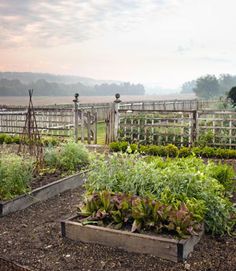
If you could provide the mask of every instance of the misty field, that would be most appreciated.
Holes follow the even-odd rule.
[[[170,95],[159,95],[129,96],[121,96],[121,100],[125,102],[132,101],[137,101],[158,100],[162,100],[185,99],[194,99],[196,95],[192,94],[174,94]],[[34,95],[33,100],[34,105],[47,105],[64,104],[68,104],[72,103],[73,97],[69,96],[58,96],[52,97],[54,96],[35,96]],[[0,105],[27,105],[29,100],[28,96],[0,96]],[[84,97],[79,97],[79,101],[82,103],[104,103],[113,102],[115,98],[113,97],[115,96],[82,96]]]

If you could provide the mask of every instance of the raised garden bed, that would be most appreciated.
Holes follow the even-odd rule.
[[[87,171],[83,171],[83,172],[78,173],[53,182],[33,190],[27,194],[22,195],[14,199],[6,201],[0,201],[0,217],[16,211],[18,211],[26,208],[37,202],[41,201],[46,200],[67,190],[76,188],[82,185],[84,181],[85,175]]]
[[[177,239],[158,236],[135,233],[107,228],[98,226],[90,225],[85,226],[80,223],[75,221],[78,216],[74,216],[66,220],[61,221],[61,228],[62,236],[68,238],[72,240],[99,244],[117,248],[127,250],[125,251],[140,253],[149,254],[165,259],[175,262],[181,262],[187,258],[189,254],[193,251],[194,247],[200,240],[203,234],[203,230],[196,236],[192,236],[187,239],[183,239],[177,240]]]

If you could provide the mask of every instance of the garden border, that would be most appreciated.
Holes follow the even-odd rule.
[[[11,200],[5,201],[0,201],[0,217],[4,216],[10,213],[12,213],[16,211],[22,210],[38,202],[46,200],[63,192],[72,189],[76,188],[82,185],[84,181],[85,175],[88,171],[89,170],[85,170],[85,171],[80,172],[70,176],[58,180],[51,183],[35,189],[30,192],[27,194],[21,195]]]
[[[80,241],[90,243],[95,243],[103,245],[117,248],[125,250],[131,252],[149,254],[165,259],[175,262],[183,262],[193,250],[195,245],[199,242],[204,233],[203,229],[198,236],[192,236],[187,239],[181,239],[179,240],[158,236],[134,233],[97,226],[91,225],[87,225],[85,226],[78,222],[72,221],[78,217],[77,215],[74,216],[69,218],[61,221],[61,232],[62,236],[75,241]]]

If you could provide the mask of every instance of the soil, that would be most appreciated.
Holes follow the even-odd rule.
[[[0,218],[0,256],[25,266],[34,271],[73,271],[77,270],[92,271],[100,270],[137,271],[147,270],[164,271],[190,270],[195,271],[236,271],[236,230],[235,236],[213,237],[209,235],[205,235],[189,257],[187,261],[183,263],[173,263],[153,256],[124,252],[126,251],[93,244],[88,244],[80,242],[75,242],[61,238],[60,221],[61,220],[76,214],[76,207],[82,200],[83,189],[79,188],[64,193],[46,201],[38,203],[24,210]],[[50,178],[46,175],[41,181],[37,180],[37,185],[44,185]],[[235,160],[227,161],[235,167]],[[53,180],[58,179],[55,173]]]
[[[50,173],[46,173],[42,175],[35,175],[33,179],[30,183],[30,189],[33,190],[37,188],[41,187],[48,184],[61,179],[63,178],[62,176],[62,172],[58,170],[54,171],[56,172]]]
[[[98,245],[70,241],[61,237],[60,228],[60,220],[68,217],[76,213],[76,205],[78,205],[82,198],[83,189],[79,188],[72,191],[68,191],[62,194],[44,202],[38,203],[24,210],[0,218],[0,255],[9,260],[14,261],[35,271],[40,270],[45,271],[69,271],[82,270],[86,271],[107,270],[129,271],[136,270],[175,271],[179,270],[208,271],[225,270],[230,271],[236,270],[236,236],[214,238],[208,235],[204,236],[200,243],[196,246],[194,251],[185,263],[174,263],[151,256],[126,252],[121,250]]]

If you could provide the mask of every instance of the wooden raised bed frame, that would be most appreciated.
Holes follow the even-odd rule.
[[[66,220],[61,221],[61,230],[62,236],[72,240],[99,244],[126,250],[127,251],[131,252],[149,254],[165,259],[175,262],[180,262],[184,261],[193,250],[195,245],[199,242],[203,234],[203,230],[198,236],[192,236],[187,239],[183,239],[179,240],[158,236],[135,233],[133,233],[126,231],[116,230],[99,226],[89,225],[83,226],[81,223],[73,221],[79,216],[74,216]]]
[[[46,185],[33,190],[27,194],[22,195],[17,197],[14,199],[7,201],[0,201],[0,217],[6,215],[10,213],[24,209],[40,201],[43,201],[55,196],[65,191],[76,188],[82,185],[83,184],[85,175],[87,171],[83,171],[56,181]]]

